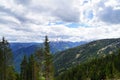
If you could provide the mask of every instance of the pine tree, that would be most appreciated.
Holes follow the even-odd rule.
[[[8,44],[7,40],[5,40],[4,36],[2,40],[0,43],[0,80],[8,80],[7,77],[7,73],[8,75],[7,70],[10,66],[12,66],[13,62],[12,64],[12,54],[9,43]]]
[[[37,77],[38,75],[38,80],[44,80],[44,72],[43,74],[44,68],[44,53],[42,48],[38,49],[35,53],[35,58],[38,69],[37,72],[38,70],[38,74]]]
[[[16,80],[21,80],[20,75],[19,73],[16,73]]]
[[[11,66],[7,69],[7,75],[8,73],[7,77],[7,80],[16,80],[17,78],[16,73],[13,66]]]
[[[33,55],[31,55],[29,59],[28,68],[28,74],[29,80],[38,80],[38,71],[39,73],[38,69],[37,64]]]
[[[27,70],[28,70],[27,64],[28,65],[26,56],[25,55],[21,64],[21,72],[20,76],[21,80],[28,80]]]
[[[45,35],[45,40],[44,44],[45,48],[44,54],[45,62],[45,80],[54,80],[54,75],[53,72],[54,74],[53,69],[52,56],[50,53],[50,49],[48,37],[46,36]]]

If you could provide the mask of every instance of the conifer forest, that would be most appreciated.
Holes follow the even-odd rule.
[[[120,78],[120,49],[119,49],[113,53],[105,55],[98,57],[93,56],[91,59],[87,60],[84,62],[78,64],[72,65],[69,67],[67,67],[62,70],[60,69],[62,68],[56,68],[55,59],[56,54],[58,54],[60,53],[52,54],[51,55],[49,41],[47,36],[45,36],[44,47],[37,50],[32,54],[28,57],[27,55],[24,55],[21,62],[19,66],[20,66],[20,70],[18,71],[15,70],[15,66],[13,66],[17,63],[14,63],[14,55],[11,50],[9,42],[3,37],[0,43],[0,80],[119,80]],[[70,49],[69,51],[71,51]],[[63,62],[64,64],[64,61]]]

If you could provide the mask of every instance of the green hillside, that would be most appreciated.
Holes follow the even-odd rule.
[[[83,63],[92,59],[99,57],[104,57],[108,54],[112,54],[112,53],[117,51],[120,47],[120,39],[102,39],[104,40],[99,40],[91,42],[87,44],[82,45],[77,47],[66,50],[56,54],[54,58],[55,69],[57,73],[59,73],[67,69],[72,66],[75,66],[81,63]]]
[[[78,65],[75,67],[73,67],[60,74],[58,74],[60,75],[56,77],[56,80],[119,80],[120,78],[120,51],[119,54],[115,55],[116,54],[110,54],[103,58],[99,58],[99,59],[97,58],[82,64]]]

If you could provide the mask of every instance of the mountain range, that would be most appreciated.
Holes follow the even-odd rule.
[[[19,66],[22,60],[24,55],[26,55],[28,57],[32,54],[34,54],[36,50],[41,48],[45,46],[42,46],[45,44],[41,43],[10,43],[10,47],[11,47],[13,53],[15,66],[17,71],[19,71],[20,67],[21,66]],[[50,42],[50,50],[52,54],[54,54],[61,51],[71,48],[81,45],[86,43],[88,43],[83,41],[81,42],[68,42],[60,41],[58,42]]]
[[[117,54],[117,52],[120,48],[120,38],[116,38],[118,39],[107,39],[97,40],[89,42],[51,42],[50,45],[51,54],[52,52],[54,56],[54,61],[55,69],[56,73],[60,73],[65,70],[71,68],[69,67],[73,67],[77,65],[91,60],[95,58],[106,57],[108,55],[113,54]],[[14,54],[14,61],[16,64],[15,63],[16,70],[19,70],[20,64],[24,55],[30,56],[32,54],[38,49],[42,47],[43,47],[43,43],[12,43],[10,44],[12,49],[12,50]]]

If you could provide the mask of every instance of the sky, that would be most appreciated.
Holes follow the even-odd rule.
[[[13,42],[40,42],[44,41],[44,36],[48,36],[50,41],[70,41],[75,42],[84,41],[88,41],[101,39],[112,38],[120,38],[120,0],[0,0],[0,38],[5,37],[8,41]]]

